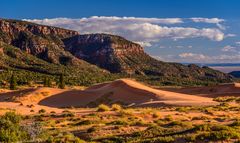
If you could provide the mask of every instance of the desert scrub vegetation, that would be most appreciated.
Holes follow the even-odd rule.
[[[111,106],[111,110],[115,111],[119,111],[122,110],[122,106],[118,104],[114,104]]]
[[[194,128],[195,132],[197,132],[192,139],[192,141],[200,140],[205,141],[230,141],[239,140],[240,138],[239,125],[236,129],[236,125],[235,127],[231,127],[231,124],[227,125],[220,125],[214,124],[216,125],[210,124],[206,124],[204,125],[199,125]]]
[[[159,112],[155,111],[152,115],[153,118],[157,118],[161,117],[161,114]]]
[[[223,96],[225,97],[220,97],[214,98],[214,101],[221,102],[240,102],[240,97],[228,96]]]
[[[112,109],[110,107],[104,104],[100,104],[97,108],[97,111],[100,112],[110,111]]]
[[[212,113],[220,107],[200,107],[188,108],[187,112],[180,110],[179,114],[168,114],[170,111],[176,113],[176,108],[123,108],[119,111],[114,112],[113,109],[108,106],[110,112],[97,112],[94,109],[92,113],[82,115],[65,109],[61,114],[49,113],[25,116],[24,118],[18,114],[16,119],[12,120],[12,122],[19,122],[19,127],[22,134],[20,137],[24,137],[24,141],[30,141],[34,140],[37,141],[58,143],[59,142],[94,142],[98,143],[102,142],[104,143],[115,142],[124,143],[122,142],[137,143],[157,143],[188,142],[236,142],[240,140],[239,129],[240,131],[240,120],[237,115],[233,114],[234,117],[229,118],[228,116],[220,115],[210,115],[203,110],[210,110]],[[2,115],[1,119],[13,119],[9,114],[7,118]],[[7,142],[15,142],[13,139]],[[16,141],[23,141],[23,139],[19,139]],[[207,120],[205,116],[209,117]],[[225,120],[219,120],[223,118]]]
[[[45,109],[41,109],[37,112],[40,114],[42,114],[46,113],[46,110]]]
[[[184,126],[182,123],[181,127],[172,126],[171,128],[167,128],[160,126],[151,126],[142,131],[138,131],[131,134],[126,137],[124,136],[115,136],[107,138],[102,139],[101,141],[106,142],[116,141],[121,142],[134,142],[145,143],[169,143],[181,141],[182,142],[215,142],[220,141],[231,142],[235,142],[239,141],[240,137],[239,128],[228,126],[230,125],[205,124],[194,126]]]
[[[23,130],[21,129],[23,129],[20,125],[21,117],[13,112],[7,112],[6,114],[1,117],[0,118],[0,141],[3,142],[14,142],[21,141],[28,138],[27,132]]]
[[[63,142],[70,143],[87,143],[83,140],[82,140],[79,138],[75,136],[74,135],[74,134],[67,132],[63,132],[65,133],[60,133],[53,137],[54,136],[50,136],[46,141],[46,143],[65,143]]]
[[[4,115],[0,117],[0,142],[8,143],[21,142],[30,141],[35,142],[44,140],[46,136],[45,133],[46,133],[40,124],[36,123],[37,122],[30,124],[22,124],[23,120],[23,117],[19,115],[18,115],[14,112],[8,112]]]

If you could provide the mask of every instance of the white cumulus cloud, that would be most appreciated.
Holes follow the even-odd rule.
[[[190,53],[183,53],[179,54],[179,56],[180,58],[189,59],[189,58],[195,60],[206,60],[208,57],[202,54]]]
[[[240,41],[234,43],[238,44],[236,45],[240,45]]]
[[[179,57],[175,57],[171,59],[168,60],[171,61],[176,61],[176,58],[178,62],[187,62],[185,61],[198,63],[200,62],[213,63],[229,63],[236,62],[234,63],[240,62],[240,56],[239,54],[227,55],[229,54],[224,54],[212,56],[207,55],[199,53],[182,53],[177,56]]]
[[[190,18],[193,22],[200,23],[207,23],[216,24],[220,29],[224,30],[225,29],[225,25],[224,27],[221,23],[225,21],[224,19],[216,18],[204,18],[199,17],[195,18]]]
[[[220,50],[222,51],[225,52],[236,52],[236,47],[230,46],[232,45],[228,45],[224,47]]]
[[[196,18],[189,18],[195,22],[200,22],[207,23],[211,23],[215,24],[220,23],[226,21],[224,19],[214,18],[203,18],[200,17]]]
[[[136,41],[135,43],[137,43],[143,47],[151,47],[153,45],[149,42],[140,42]]]
[[[187,27],[175,26],[172,24],[179,24],[184,23],[183,19],[179,18],[147,18],[125,17],[114,17],[92,16],[94,17],[76,19],[66,18],[41,19],[35,19],[31,20],[23,19],[26,21],[34,22],[40,24],[55,26],[75,30],[81,34],[98,33],[106,33],[119,35],[133,41],[139,42],[146,46],[150,46],[152,42],[157,42],[163,38],[179,39],[192,38],[206,38],[215,41],[221,41],[225,38],[225,34],[221,30],[217,28],[201,28]],[[200,19],[197,20],[200,21]]]

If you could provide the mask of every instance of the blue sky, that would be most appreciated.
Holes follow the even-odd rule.
[[[65,28],[76,30],[83,34],[88,33],[108,33],[120,35],[128,39],[142,44],[147,52],[154,57],[166,61],[180,62],[231,63],[240,63],[240,2],[239,0],[0,0],[0,18],[23,19],[42,24],[58,26]]]

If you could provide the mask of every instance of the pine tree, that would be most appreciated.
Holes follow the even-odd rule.
[[[47,87],[48,83],[48,79],[49,78],[45,77],[43,82],[43,86],[46,87]]]
[[[44,83],[44,87],[51,87],[51,82],[50,78],[45,77],[44,80],[43,85]]]
[[[14,75],[12,75],[10,81],[10,90],[16,90],[16,88],[17,84],[16,79]]]
[[[49,78],[48,77],[47,83],[47,87],[51,87],[52,85],[51,79]]]
[[[59,83],[59,88],[64,89],[65,87],[64,77],[62,73],[60,76]]]

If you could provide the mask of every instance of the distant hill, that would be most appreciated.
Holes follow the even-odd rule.
[[[231,75],[236,78],[240,78],[240,71],[233,71],[229,73]]]
[[[122,37],[113,35],[103,34],[89,34],[87,35],[77,35],[63,40],[65,44],[65,50],[69,51],[76,57],[84,60],[88,62],[96,65],[109,71],[113,73],[118,73],[135,74],[145,76],[153,76],[169,78],[170,82],[174,79],[186,79],[191,81],[198,80],[207,81],[205,80],[226,81],[224,82],[230,81],[230,76],[221,72],[205,67],[202,68],[196,65],[190,64],[191,65],[186,65],[175,63],[168,63],[156,60],[144,52],[144,49],[140,45],[127,40]]]
[[[211,68],[225,73],[229,73],[233,71],[239,71],[240,69],[240,63],[193,63],[201,67],[206,66]],[[182,63],[185,65],[189,65],[189,63]]]
[[[199,66],[203,66],[214,67],[240,67],[240,63],[183,63],[184,65],[195,64]]]
[[[98,67],[88,63],[75,57],[69,52],[64,50],[64,44],[62,41],[62,39],[73,36],[78,34],[77,32],[69,30],[59,28],[40,25],[35,24],[27,22],[12,20],[6,20],[0,19],[0,55],[1,53],[0,62],[0,67],[2,71],[0,75],[0,80],[7,80],[11,75],[13,71],[21,81],[25,82],[33,80],[42,80],[46,76],[53,78],[62,73],[67,76],[67,82],[71,84],[75,84],[86,85],[96,83],[107,80],[111,76],[109,72]]]
[[[79,35],[78,32],[55,27],[40,25],[24,21],[0,19],[0,54],[2,55],[0,58],[0,80],[7,80],[13,71],[18,75],[19,80],[26,82],[40,80],[45,76],[53,78],[62,73],[66,74],[66,80],[69,84],[78,85],[86,85],[115,79],[121,77],[128,77],[130,76],[149,83],[157,85],[176,85],[203,84],[223,82],[231,82],[231,77],[227,74],[205,67],[202,68],[195,65],[188,65],[188,66],[176,63],[168,63],[156,60],[144,52],[144,49],[139,45],[123,38],[119,36],[104,34],[99,34]]]

